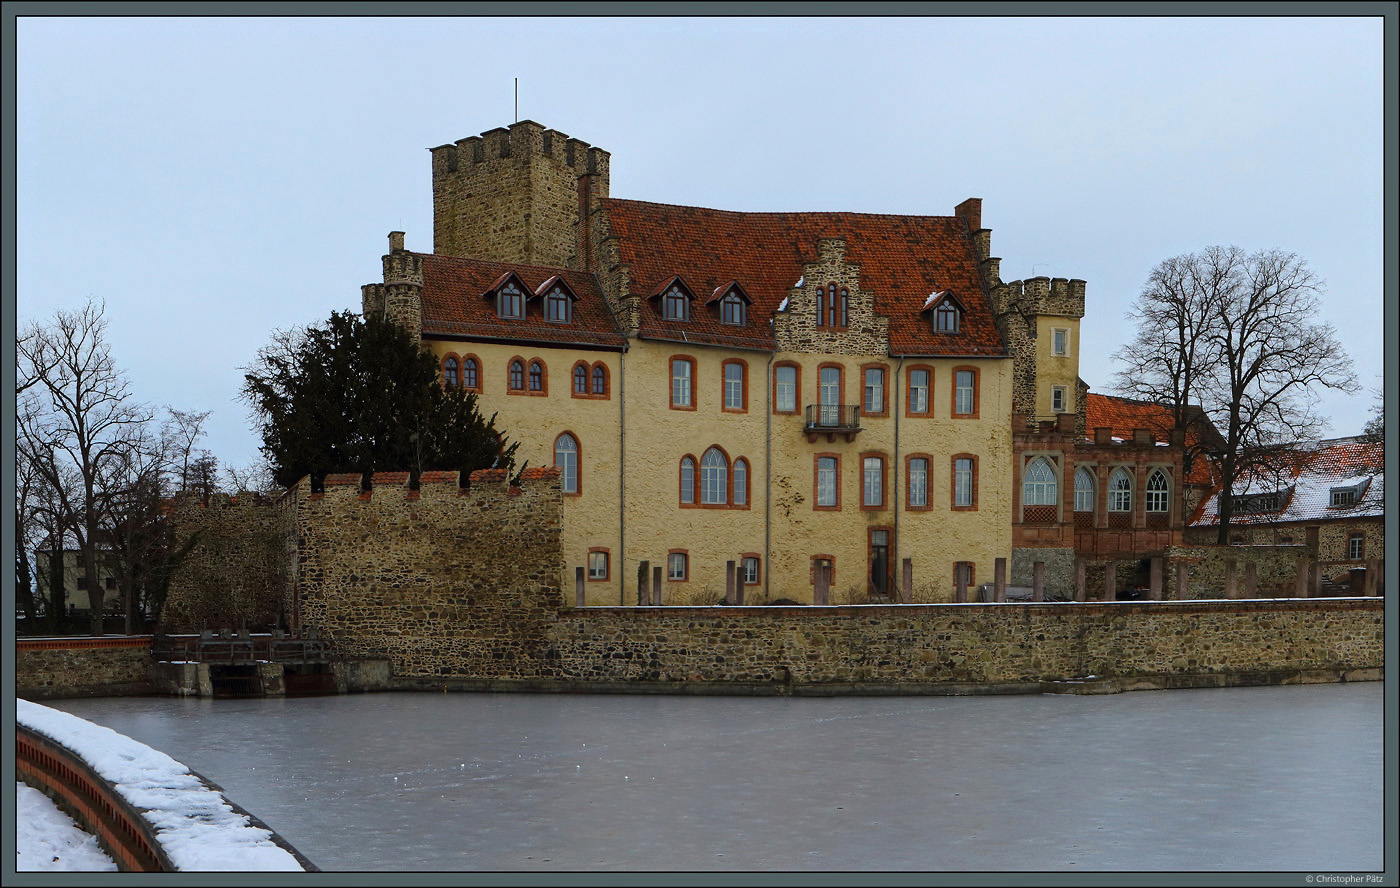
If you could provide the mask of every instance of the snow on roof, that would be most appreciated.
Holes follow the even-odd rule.
[[[948,290],[941,290],[931,293],[926,299],[923,308],[927,309],[931,307],[943,298],[947,294]]]
[[[782,312],[787,311],[789,303],[789,298],[785,296],[778,307],[777,311]]]
[[[1248,524],[1384,517],[1383,443],[1360,437],[1320,441],[1299,450],[1293,468],[1285,471],[1279,480],[1253,478],[1243,489],[1236,491],[1236,497],[1279,492],[1278,510],[1244,514],[1232,513],[1231,523]],[[1190,522],[1191,526],[1214,525],[1218,522],[1218,488],[1202,504],[1197,514]],[[1332,491],[1354,490],[1354,502],[1333,506]]]
[[[270,831],[252,826],[248,816],[235,811],[218,791],[211,789],[180,762],[131,738],[73,715],[21,699],[16,699],[16,721],[62,745],[83,759],[151,823],[169,860],[181,871],[303,871],[303,867],[291,853],[273,842]]]

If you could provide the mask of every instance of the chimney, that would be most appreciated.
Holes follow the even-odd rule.
[[[401,231],[391,231],[389,234],[389,248],[391,253],[404,251],[405,247],[405,233]]]

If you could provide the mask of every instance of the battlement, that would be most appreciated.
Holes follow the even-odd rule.
[[[1026,279],[1003,283],[993,300],[1002,304],[997,306],[998,313],[1014,309],[1026,315],[1053,315],[1077,318],[1082,318],[1085,312],[1085,281],[1078,279],[1051,278],[1039,276]]]
[[[429,149],[432,154],[433,179],[463,171],[491,160],[513,159],[519,163],[529,163],[533,157],[543,157],[560,166],[569,168],[577,174],[598,174],[607,175],[610,157],[607,151],[591,146],[586,142],[529,120],[522,120],[508,127],[501,127]]]
[[[362,487],[366,480],[361,473],[331,473],[323,476],[321,493],[311,491],[309,476],[304,476],[291,489],[313,498],[319,498],[329,494],[341,495],[348,492],[364,499],[377,492],[390,495],[398,491],[409,497],[420,495],[429,490],[462,494],[479,489],[488,490],[504,488],[510,479],[506,469],[479,469],[471,472],[466,485],[459,485],[460,472],[451,470],[433,470],[420,473],[418,488],[410,488],[411,475],[408,471],[374,472],[368,477],[368,487]],[[526,468],[519,475],[520,484],[509,486],[539,490],[559,487],[560,471],[556,466]]]

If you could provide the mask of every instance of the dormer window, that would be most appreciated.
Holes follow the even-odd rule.
[[[1329,508],[1343,508],[1355,505],[1364,494],[1370,479],[1366,478],[1354,484],[1330,488]]]
[[[499,318],[520,319],[524,317],[524,293],[512,282],[508,282],[497,291],[497,308]]]
[[[721,300],[721,323],[728,325],[741,326],[746,323],[746,314],[744,300],[732,291]]]
[[[958,308],[951,300],[945,299],[939,304],[934,313],[934,331],[942,333],[957,333],[960,328],[960,312]]]
[[[571,319],[571,301],[568,295],[560,287],[556,286],[547,293],[544,298],[545,319],[550,322],[561,323],[569,323]]]
[[[687,295],[677,286],[672,285],[665,293],[663,297],[663,313],[666,320],[689,321],[689,301]]]

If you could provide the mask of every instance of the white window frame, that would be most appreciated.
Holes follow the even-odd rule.
[[[928,492],[928,486],[929,460],[924,457],[910,457],[908,464],[908,506],[912,508],[925,508],[929,505]]]

